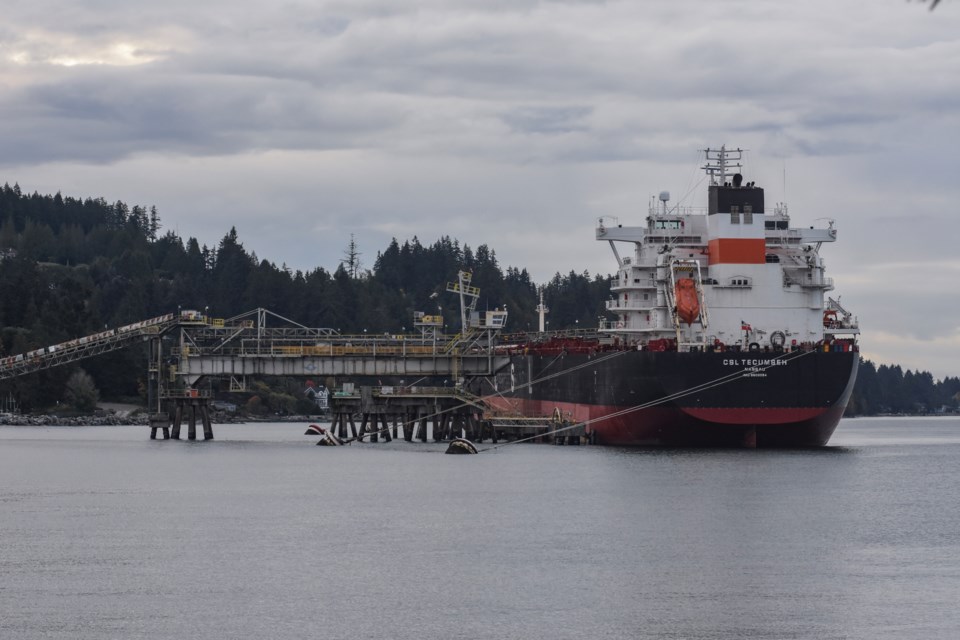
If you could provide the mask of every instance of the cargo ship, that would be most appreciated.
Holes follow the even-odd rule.
[[[555,414],[585,427],[591,438],[600,444],[643,446],[812,447],[828,443],[850,398],[859,365],[858,320],[828,293],[835,287],[827,275],[820,248],[838,238],[833,220],[820,227],[792,227],[786,204],[766,207],[763,189],[742,176],[743,150],[723,147],[704,151],[708,206],[699,209],[671,204],[668,191],[651,200],[644,225],[626,226],[601,218],[596,229],[596,239],[610,244],[618,269],[606,307],[613,319],[603,319],[594,337],[540,333],[539,337],[506,346],[511,361],[494,378],[495,391],[486,400],[502,411],[530,416]],[[541,333],[545,308],[541,300]]]

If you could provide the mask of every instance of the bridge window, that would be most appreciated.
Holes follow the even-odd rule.
[[[654,225],[654,228],[659,229],[681,229],[681,221],[677,220],[657,220]]]

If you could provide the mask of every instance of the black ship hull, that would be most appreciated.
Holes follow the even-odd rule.
[[[496,377],[497,392],[486,400],[502,409],[531,416],[549,416],[557,410],[568,420],[587,423],[587,430],[601,444],[628,446],[682,446],[810,447],[826,445],[833,433],[852,393],[860,357],[856,351],[807,351],[776,353],[743,351],[739,352],[613,351],[593,353],[517,354]]]

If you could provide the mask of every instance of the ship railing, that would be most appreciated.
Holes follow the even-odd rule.
[[[604,319],[600,321],[600,326],[597,328],[601,331],[614,331],[618,329],[629,329],[629,323],[625,322],[622,320],[610,320]]]
[[[857,334],[860,332],[858,322],[854,321],[849,321],[835,320],[833,321],[828,321],[824,323],[824,330],[832,333],[851,334]]]
[[[835,241],[837,236],[837,230],[831,227],[825,228],[811,228],[807,229],[799,228],[777,229],[769,229],[765,230],[765,236],[766,240],[783,245],[812,244],[812,243],[831,242]]]
[[[770,244],[785,246],[801,244],[801,235],[798,229],[767,229],[765,232],[765,240]]]
[[[639,332],[664,331],[663,327],[654,326],[652,323],[629,322],[621,320],[610,320],[604,319],[599,322],[598,331],[602,332],[621,331]]]
[[[783,272],[783,279],[785,284],[793,284],[810,288],[821,288],[825,290],[832,290],[834,287],[834,281],[832,277],[827,277],[820,275],[815,275],[805,270],[785,270]]]
[[[598,331],[609,331],[619,329],[626,329],[627,327],[625,322],[621,320],[611,320],[603,319],[599,322]]]
[[[834,282],[832,277],[816,276],[814,277],[809,277],[802,279],[799,283],[802,287],[818,288],[822,288],[826,290],[832,290],[834,287]]]
[[[643,303],[638,302],[634,303],[624,303],[618,300],[608,300],[606,303],[606,309],[610,311],[649,311],[656,308],[655,300],[647,301]]]
[[[649,216],[657,218],[662,217],[672,217],[688,215],[705,215],[709,212],[707,207],[683,206],[677,206],[669,208],[665,214],[662,208],[659,204],[651,203],[648,209]]]
[[[628,290],[632,289],[655,288],[658,286],[655,278],[635,278],[626,283],[622,282],[622,280],[617,280],[611,283],[610,291],[626,289]]]
[[[686,245],[706,245],[701,235],[677,235],[659,232],[655,234],[651,233],[647,237],[650,242],[658,242]]]

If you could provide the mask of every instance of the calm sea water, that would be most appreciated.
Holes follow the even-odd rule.
[[[519,444],[476,456],[444,456],[442,445],[397,443],[318,448],[298,424],[215,425],[215,442],[149,441],[145,427],[32,428],[0,427],[0,638],[351,638],[925,638],[958,638],[960,624],[960,419],[846,419],[826,449],[789,451],[632,450]]]

